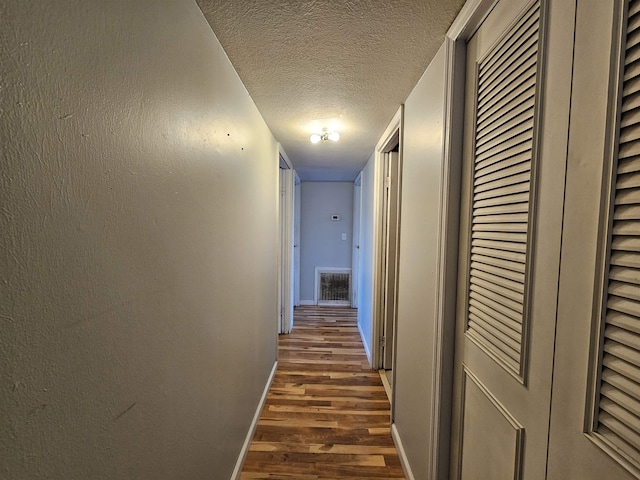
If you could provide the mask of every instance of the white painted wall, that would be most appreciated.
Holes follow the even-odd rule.
[[[353,183],[347,182],[301,182],[300,249],[301,286],[300,295],[301,303],[306,304],[313,302],[314,298],[315,272],[315,267],[330,267],[351,268],[352,231],[353,227]],[[340,221],[334,221],[330,219],[332,214],[340,215]],[[347,234],[345,240],[341,239],[343,234]]]
[[[361,260],[358,283],[359,287],[358,298],[358,324],[370,365],[372,360],[371,356],[373,336],[373,313],[374,309],[373,300],[374,287],[373,283],[375,238],[374,233],[374,204],[375,154],[372,155],[362,171],[361,178],[361,193],[362,197],[361,212],[362,219],[361,228]]]
[[[404,130],[399,278],[398,315],[395,375],[395,423],[415,479],[429,478],[431,415],[430,411],[433,376],[434,331],[437,314],[436,305],[438,249],[438,233],[443,155],[443,131],[445,56],[443,46],[434,58],[421,79],[406,101],[404,113]]]
[[[0,96],[2,161],[0,165],[0,428],[0,477],[7,479],[229,479],[276,356],[277,145],[195,2],[184,0],[61,0],[54,2],[5,2],[0,8],[0,31],[6,33],[0,45]]]

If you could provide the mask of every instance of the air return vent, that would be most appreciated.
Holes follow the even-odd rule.
[[[330,268],[318,267],[316,269],[317,301],[318,305],[350,305],[351,289],[351,269],[339,268]]]

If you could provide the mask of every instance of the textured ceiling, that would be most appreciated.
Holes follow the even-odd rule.
[[[444,40],[444,35],[465,0],[196,0],[275,137],[283,146],[302,180],[351,181],[366,162],[389,121],[415,85]],[[339,142],[310,143],[309,136],[324,127],[338,130],[342,136]]]

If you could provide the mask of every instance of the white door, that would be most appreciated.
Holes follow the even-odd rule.
[[[500,0],[467,44],[467,69],[461,197],[460,247],[455,357],[455,374],[451,478],[469,480],[545,479],[546,469],[558,277],[569,109],[574,20],[572,3],[565,1]]]
[[[352,239],[353,243],[352,248],[352,260],[351,283],[351,308],[357,308],[358,302],[358,293],[359,283],[358,285],[360,262],[360,251],[361,218],[361,175],[359,174],[354,183],[353,223]]]
[[[400,223],[400,194],[401,170],[400,157],[398,151],[392,151],[384,154],[384,163],[385,185],[383,200],[383,260],[382,264],[383,270],[383,291],[381,297],[383,301],[383,341],[382,345],[383,361],[383,369],[388,370],[392,369],[395,340],[395,330],[397,306],[398,277],[397,272]]]
[[[640,0],[629,1],[627,22],[625,1],[580,0],[577,8],[576,39],[563,240],[551,422],[548,479],[627,480],[640,477],[640,121]]]
[[[300,240],[301,190],[300,181],[296,173],[294,173],[295,177],[294,198],[294,227],[293,254],[294,298],[294,306],[300,306]]]
[[[281,166],[279,172],[279,234],[278,257],[278,333],[290,334],[293,324],[293,294],[294,290],[293,259],[294,255],[293,238],[293,222],[294,218],[293,199],[294,181],[293,170]]]
[[[285,204],[285,192],[284,185],[286,180],[285,169],[280,166],[279,173],[279,191],[278,206],[279,210],[278,215],[279,228],[278,245],[278,333],[281,334],[285,332],[284,318],[285,314],[284,291],[285,293],[285,271],[286,253],[283,246],[286,235],[285,215],[286,211]]]

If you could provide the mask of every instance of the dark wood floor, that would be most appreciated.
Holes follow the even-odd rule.
[[[357,327],[355,310],[336,307],[300,307],[295,310],[293,332],[289,335],[281,335],[279,341],[279,365],[241,475],[240,479],[286,479],[304,480],[405,478],[390,433],[390,406],[378,373],[370,370]]]

